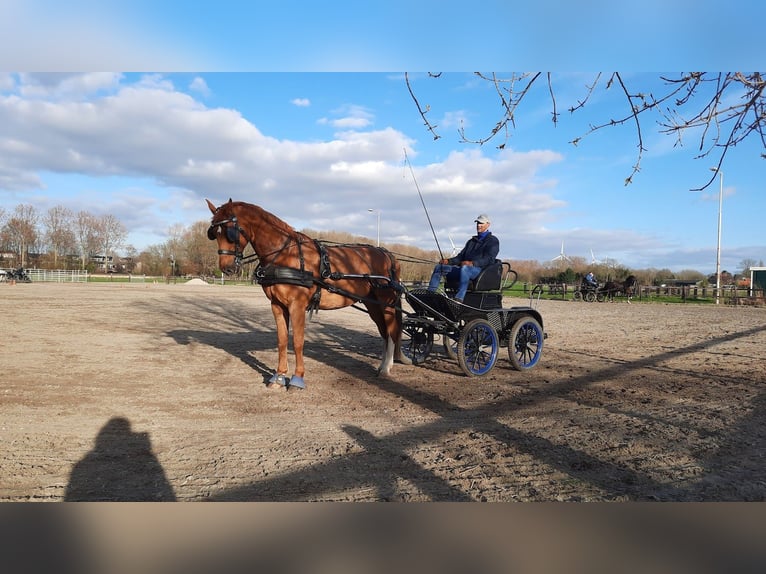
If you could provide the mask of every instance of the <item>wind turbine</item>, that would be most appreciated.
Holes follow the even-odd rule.
[[[451,234],[448,233],[449,240],[451,244],[452,248],[452,257],[454,257],[459,251],[459,250],[455,245],[452,239]]]
[[[567,261],[571,262],[571,260],[566,254],[565,256],[564,247],[564,242],[562,241],[560,254],[556,257],[551,260],[552,261]]]

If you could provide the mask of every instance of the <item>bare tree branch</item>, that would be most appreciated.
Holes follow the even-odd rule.
[[[487,136],[477,139],[470,139],[466,135],[463,127],[459,131],[462,142],[482,145],[493,139],[501,131],[505,132],[505,139],[497,148],[503,150],[511,133],[508,130],[508,124],[515,128],[515,115],[517,109],[541,73],[533,73],[513,74],[511,78],[506,80],[500,79],[494,74],[487,76],[477,71],[475,75],[482,79],[493,83],[500,100],[503,111],[502,117],[491,130]],[[518,91],[516,85],[520,82],[524,84]]]
[[[666,87],[656,96],[651,93],[633,92],[619,72],[613,72],[604,86],[607,90],[617,83],[628,109],[624,116],[593,125],[583,134],[570,142],[576,146],[587,136],[608,127],[614,127],[630,122],[634,124],[637,144],[637,156],[631,172],[625,180],[626,185],[632,183],[634,176],[640,171],[643,154],[646,150],[643,139],[642,118],[648,111],[659,114],[660,133],[676,136],[675,146],[682,146],[684,135],[689,134],[699,139],[699,152],[695,160],[717,153],[718,157],[717,166],[721,167],[729,150],[753,135],[760,139],[762,148],[766,151],[766,84],[761,73],[727,72],[723,73],[692,72],[679,74],[678,78],[660,77]],[[458,131],[461,142],[482,145],[504,133],[503,141],[496,147],[503,150],[512,132],[519,108],[541,73],[513,73],[510,78],[502,79],[496,75],[476,72],[476,76],[493,84],[500,101],[500,118],[484,137],[468,137],[462,125]],[[587,104],[601,80],[600,72],[591,84],[586,86],[586,93],[569,111],[572,115]],[[552,76],[547,73],[547,87],[551,100],[553,125],[557,125],[559,120]],[[435,127],[424,117],[431,107],[423,111],[407,79],[407,86],[429,131],[438,139]],[[699,191],[709,186],[715,178],[714,174],[706,184],[694,191]],[[763,150],[760,156],[766,160],[766,154]],[[429,74],[435,78],[442,74]]]
[[[432,134],[435,141],[441,138],[436,132],[436,126],[432,125],[426,117],[426,115],[430,110],[430,106],[427,105],[425,110],[423,110],[411,87],[409,79],[409,74],[405,71],[405,81],[410,94],[413,99],[426,127]],[[435,74],[430,76],[437,78],[442,74]]]

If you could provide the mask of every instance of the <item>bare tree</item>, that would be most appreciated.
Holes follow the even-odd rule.
[[[140,257],[143,272],[150,275],[166,275],[168,272],[171,253],[170,249],[166,243],[151,245],[141,252]]]
[[[76,247],[76,242],[75,235],[72,229],[74,216],[73,212],[67,208],[61,205],[50,208],[43,217],[43,224],[45,227],[45,240],[53,256],[53,263],[54,267],[58,267],[58,259],[60,255],[64,255],[74,251]]]
[[[85,269],[90,256],[97,253],[100,247],[100,235],[98,219],[87,211],[79,211],[74,218],[74,231],[81,259],[81,269]]]
[[[138,256],[139,254],[136,248],[131,244],[129,244],[124,247],[124,254],[126,261],[126,266],[125,270],[129,273],[133,273],[136,264],[138,260]]]
[[[115,254],[115,250],[120,248],[123,244],[127,236],[127,231],[124,225],[113,215],[108,214],[101,217],[98,222],[98,227],[101,249],[104,256],[105,271],[108,271],[108,259],[110,255],[114,258]]]
[[[751,267],[755,267],[764,265],[762,261],[760,263],[756,260],[752,258],[746,258],[740,261],[739,267],[742,275],[747,275]]]
[[[35,207],[31,205],[23,204],[18,204],[12,215],[3,226],[0,240],[1,239],[3,250],[13,252],[16,256],[18,261],[21,266],[26,266],[27,264],[30,249],[38,240],[38,236],[37,225],[39,216]]]
[[[590,126],[584,134],[570,142],[575,146],[585,137],[604,128],[630,123],[634,126],[637,146],[637,158],[631,172],[625,180],[627,186],[639,170],[644,151],[643,119],[651,112],[659,115],[660,132],[676,137],[676,145],[681,145],[685,134],[690,133],[699,138],[697,159],[713,155],[720,169],[729,150],[750,136],[760,139],[762,147],[766,151],[766,99],[764,95],[766,84],[761,73],[723,72],[717,73],[697,72],[681,73],[674,77],[660,76],[664,88],[658,93],[635,90],[618,71],[610,74],[596,74],[592,82],[584,87],[582,97],[568,110],[572,115],[585,106],[596,89],[602,85],[607,89],[616,89],[625,104],[625,113],[620,117],[607,119],[601,123]],[[560,113],[557,107],[553,74],[538,72],[513,74],[502,78],[495,74],[475,73],[477,77],[494,85],[500,109],[499,118],[495,125],[479,137],[469,137],[462,126],[458,131],[461,142],[481,145],[500,138],[498,149],[504,148],[513,129],[519,108],[533,88],[543,84],[551,103],[551,118],[554,125],[559,121]],[[406,85],[428,130],[436,139],[442,137],[427,116],[432,109],[430,104],[422,106],[410,83],[409,74],[405,74]],[[694,192],[707,188],[717,176],[714,172],[709,180]],[[442,74],[429,73],[430,78],[439,78]],[[766,154],[762,150],[761,157],[766,159]]]
[[[180,268],[180,263],[183,257],[184,247],[184,236],[186,229],[183,224],[177,223],[168,228],[168,239],[165,245],[168,254],[167,256],[169,271],[168,275],[175,276],[179,274]]]
[[[213,275],[218,263],[217,246],[215,242],[211,242],[207,237],[208,221],[198,221],[191,225],[184,234],[182,241],[185,248],[185,257],[184,268],[187,273],[198,275]]]

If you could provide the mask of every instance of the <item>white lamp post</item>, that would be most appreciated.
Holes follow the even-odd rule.
[[[375,212],[377,215],[377,245],[379,248],[380,244],[380,217],[381,213],[380,210],[376,210],[369,207],[368,212]]]
[[[721,274],[720,268],[721,248],[722,209],[723,183],[723,174],[717,167],[710,167],[711,171],[718,172],[720,181],[719,196],[718,223],[717,242],[716,269],[716,304],[720,304]]]

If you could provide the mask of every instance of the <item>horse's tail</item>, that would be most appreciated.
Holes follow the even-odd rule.
[[[400,342],[401,334],[401,328],[403,324],[403,320],[402,297],[404,293],[404,289],[401,280],[401,265],[392,252],[382,248],[388,257],[390,262],[390,272],[391,286],[396,293],[394,302],[395,318],[398,328],[395,342],[398,348]]]

